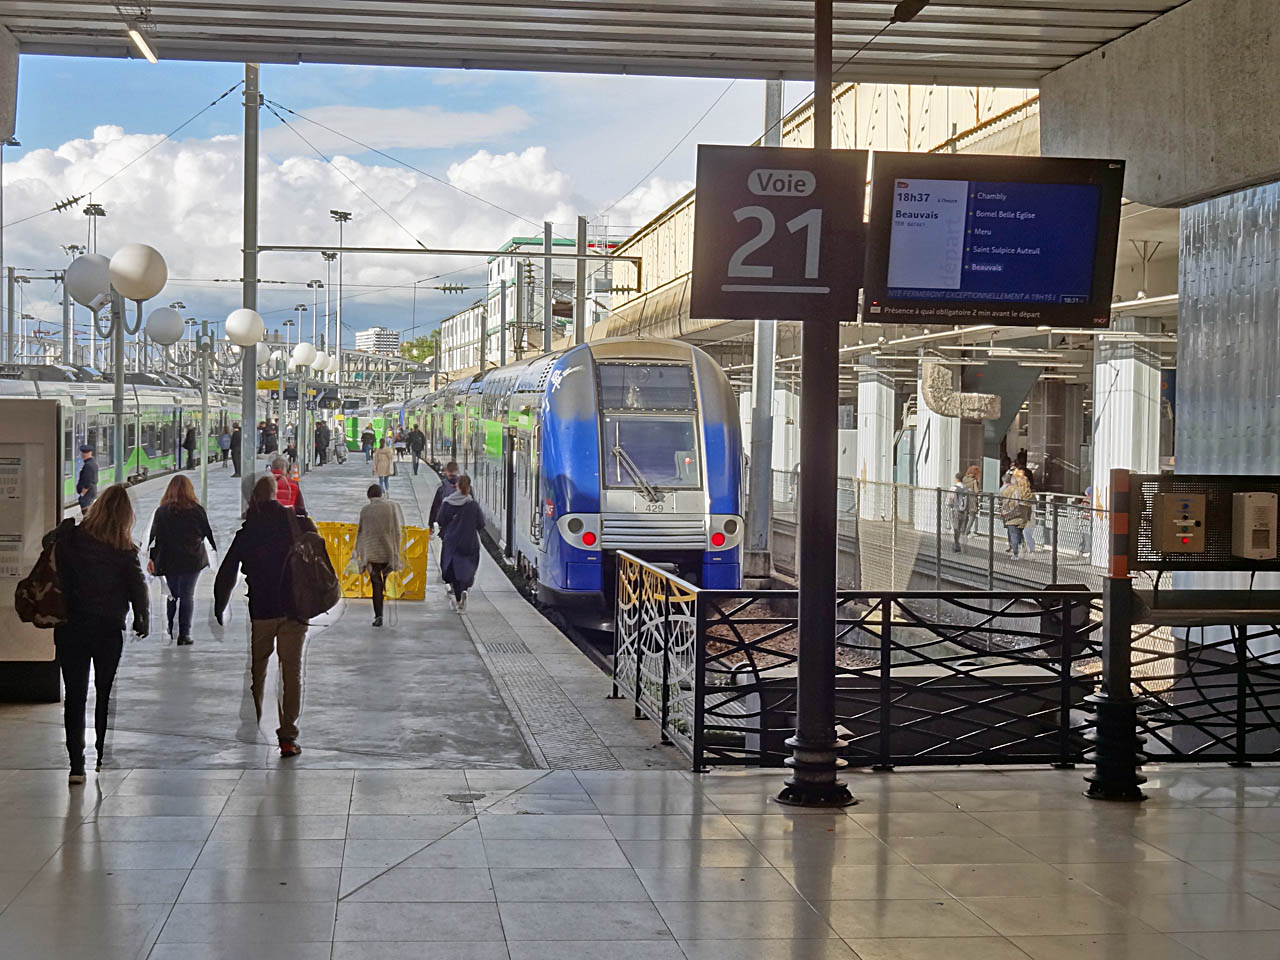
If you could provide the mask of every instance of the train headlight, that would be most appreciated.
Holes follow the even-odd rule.
[[[599,514],[565,514],[556,519],[557,530],[568,545],[579,549],[596,551],[600,550],[601,522]]]
[[[711,550],[727,550],[735,548],[741,544],[743,532],[743,523],[741,518],[735,515],[718,515],[712,514],[710,519],[708,543]]]

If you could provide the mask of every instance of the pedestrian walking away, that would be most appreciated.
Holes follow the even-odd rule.
[[[435,527],[439,518],[439,514],[445,498],[456,491],[459,472],[458,464],[452,460],[446,463],[441,484],[436,490],[429,512],[428,521],[428,529]]]
[[[331,438],[331,434],[328,425],[322,420],[316,426],[314,432],[314,439],[316,451],[316,466],[324,465],[327,461],[328,449]]]
[[[243,568],[248,590],[248,607],[251,624],[251,692],[257,716],[260,722],[267,669],[273,651],[278,657],[282,687],[278,705],[277,737],[282,758],[299,755],[297,721],[302,707],[302,656],[308,624],[296,618],[289,609],[285,572],[294,537],[295,525],[315,531],[309,520],[291,518],[289,511],[276,500],[277,481],[275,477],[262,477],[255,483],[244,520],[218,569],[214,587],[214,616],[220,625],[239,572]]]
[[[1001,503],[1001,518],[1005,526],[1009,544],[1008,551],[1016,560],[1025,542],[1028,554],[1034,551],[1034,546],[1026,530],[1032,518],[1032,497],[1030,488],[1024,480],[1020,485],[1018,475],[1020,470],[1012,470],[1006,477],[1006,482],[1000,491]]]
[[[407,452],[407,440],[403,429],[398,429],[395,434],[392,446],[394,450],[395,458],[399,462]]]
[[[953,531],[953,548],[955,552],[961,552],[961,541],[972,531],[978,513],[981,488],[979,467],[971,465],[963,476],[957,474],[951,507]]]
[[[220,459],[224,470],[230,455],[233,438],[232,434],[224,429],[218,439],[218,445],[220,452]]]
[[[419,462],[422,458],[423,452],[426,445],[426,439],[425,435],[418,425],[414,424],[408,436],[408,443],[411,454],[413,474],[416,476],[418,473]]]
[[[169,595],[166,606],[167,635],[173,637],[175,613],[178,619],[177,645],[192,645],[191,629],[194,609],[194,592],[200,573],[209,563],[204,544],[205,540],[216,551],[216,544],[205,509],[199,503],[190,480],[183,475],[176,475],[169,483],[151,522],[147,569],[150,574],[165,577]]]
[[[372,474],[376,477],[384,492],[389,492],[389,481],[395,470],[393,452],[385,440],[379,440],[379,447],[374,452],[372,460]]]
[[[462,474],[457,481],[457,488],[443,500],[438,519],[441,529],[441,567],[444,580],[451,588],[451,606],[460,613],[466,612],[468,591],[474,582],[480,559],[480,543],[479,534],[485,524],[481,507],[471,497],[471,479]]]
[[[79,505],[83,515],[96,499],[99,473],[92,446],[86,444],[79,447],[82,458],[82,464],[77,481],[76,491]]]
[[[64,723],[70,767],[69,783],[76,784],[85,782],[85,713],[91,664],[95,683],[95,746],[99,771],[104,763],[113,682],[122,653],[127,612],[132,608],[134,633],[141,638],[148,634],[148,596],[137,549],[131,538],[135,514],[126,487],[118,484],[107,488],[93,503],[80,525],[69,519],[45,537],[45,545],[53,544],[67,619],[54,629],[54,641],[64,684]]]
[[[242,457],[243,453],[242,444],[242,432],[239,424],[233,424],[230,450],[233,467],[233,477],[240,477],[242,472]]]
[[[186,431],[182,444],[182,448],[186,451],[186,464],[185,469],[190,470],[194,470],[195,466],[194,456],[197,445],[196,428],[193,426],[189,426]]]
[[[377,439],[371,424],[368,424],[360,435],[361,449],[365,456],[366,463],[371,462]]]
[[[382,486],[373,483],[367,490],[368,503],[360,512],[354,553],[360,570],[369,572],[372,587],[373,619],[372,626],[380,628],[383,624],[385,585],[387,575],[401,569],[403,564],[401,549],[403,522],[399,506],[383,496]]]
[[[279,503],[299,516],[305,517],[307,514],[300,485],[289,473],[289,466],[284,457],[277,456],[270,462],[270,471],[277,484],[276,496]]]

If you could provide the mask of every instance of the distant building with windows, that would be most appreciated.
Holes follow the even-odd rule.
[[[376,326],[356,333],[356,350],[398,357],[401,335],[400,331],[393,330],[380,326]]]

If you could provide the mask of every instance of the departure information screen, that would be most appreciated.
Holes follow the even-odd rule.
[[[999,300],[1040,303],[1082,303],[1088,301],[1092,286],[1100,189],[1092,185],[982,182],[902,178],[895,185],[887,284],[889,297],[958,300]]]
[[[1103,325],[1108,321],[1123,166],[1112,176],[1104,161],[1073,161],[1033,158],[901,157],[876,155],[873,181],[865,318],[880,321],[1031,324],[1068,322],[1083,325]],[[1013,169],[1016,161],[1017,177],[963,176],[986,167],[995,174],[1003,166]]]

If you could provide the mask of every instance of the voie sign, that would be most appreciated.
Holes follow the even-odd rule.
[[[862,211],[867,162],[867,152],[700,145],[698,155],[697,188],[690,309],[693,319],[854,319],[864,260]]]

